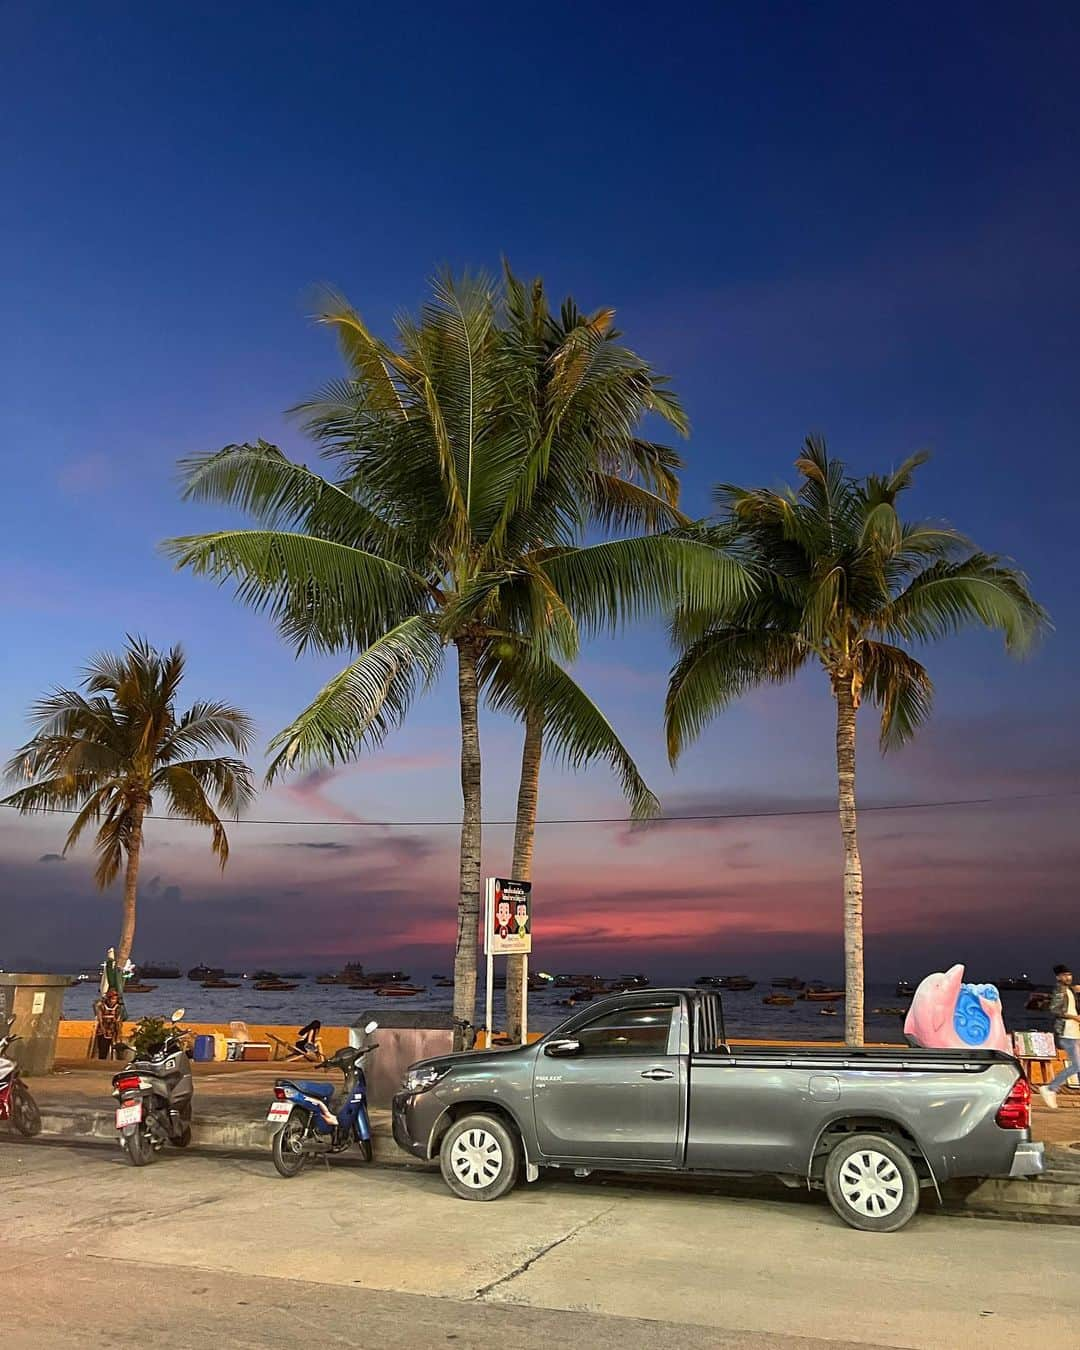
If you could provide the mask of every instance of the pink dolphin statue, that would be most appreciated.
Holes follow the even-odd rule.
[[[916,990],[904,1024],[904,1031],[916,1044],[929,1048],[972,1048],[995,1049],[1011,1053],[1009,1038],[1004,1026],[1000,995],[994,985],[962,984],[965,967],[957,963],[949,971],[932,974],[923,979]]]

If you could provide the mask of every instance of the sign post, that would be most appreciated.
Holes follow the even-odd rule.
[[[522,1044],[527,1038],[528,955],[531,951],[532,929],[532,899],[530,882],[501,878],[487,878],[485,890],[485,924],[486,990],[485,1017],[489,1045],[493,1030],[493,975],[494,957],[520,954],[523,958],[523,975],[521,997]]]

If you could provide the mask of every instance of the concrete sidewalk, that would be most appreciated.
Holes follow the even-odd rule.
[[[1037,1099],[1033,1116],[1033,1135],[1047,1144],[1048,1172],[1039,1178],[975,1180],[949,1183],[943,1190],[944,1211],[955,1215],[1006,1217],[1020,1220],[1080,1225],[1080,1095],[1061,1094],[1059,1111],[1048,1111]],[[199,1149],[268,1152],[270,1137],[265,1118],[275,1079],[289,1076],[339,1082],[340,1074],[323,1072],[311,1064],[282,1062],[269,1064],[195,1063],[193,1145]],[[53,1074],[28,1080],[42,1111],[43,1135],[115,1144],[114,1101],[110,1093],[112,1075],[122,1066],[112,1063],[91,1064],[79,1061],[59,1064]],[[774,1199],[784,1191],[767,1177],[753,1183],[703,1179],[663,1178],[635,1184],[688,1187],[707,1193],[758,1194]],[[393,1141],[388,1110],[371,1110],[375,1162],[386,1165],[420,1168],[424,1166],[401,1151]]]

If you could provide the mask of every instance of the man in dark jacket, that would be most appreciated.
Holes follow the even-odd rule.
[[[1050,999],[1049,1011],[1054,1019],[1054,1030],[1058,1048],[1065,1053],[1067,1064],[1050,1082],[1040,1087],[1039,1091],[1046,1105],[1053,1109],[1057,1109],[1057,1092],[1073,1075],[1080,1075],[1080,1017],[1074,992],[1072,970],[1066,965],[1060,964],[1053,967],[1056,983]]]

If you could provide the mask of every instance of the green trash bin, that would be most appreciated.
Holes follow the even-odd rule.
[[[4,1022],[14,1015],[13,1033],[22,1038],[10,1047],[9,1054],[27,1076],[49,1073],[54,1063],[59,1025],[62,1018],[64,991],[73,981],[70,976],[38,973],[0,973],[0,988]]]

